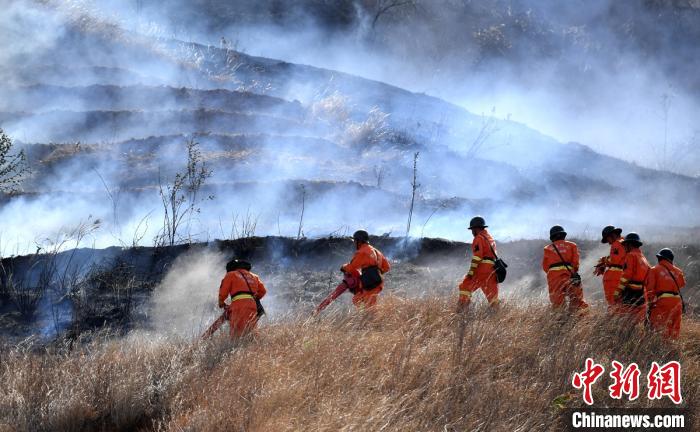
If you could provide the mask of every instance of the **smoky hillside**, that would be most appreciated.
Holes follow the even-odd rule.
[[[157,22],[162,31],[219,44],[221,36],[233,47],[255,54],[343,71],[440,97],[480,114],[494,109],[503,117],[508,115],[561,141],[578,141],[604,154],[634,161],[646,166],[698,176],[698,128],[700,84],[697,72],[700,55],[700,4],[695,0],[643,0],[639,1],[583,0],[494,0],[476,1],[420,0],[238,1],[233,8],[228,2],[209,0],[195,3],[176,1],[164,9],[159,2],[143,0],[133,7],[106,6],[137,29],[145,22]]]
[[[468,215],[485,214],[499,239],[538,238],[554,223],[564,223],[572,234],[592,238],[609,220],[656,238],[670,227],[676,239],[692,234],[696,226],[698,178],[647,167],[596,152],[589,146],[558,141],[495,111],[473,113],[439,98],[341,72],[245,54],[225,39],[213,44],[164,35],[162,29],[137,31],[110,13],[110,3],[100,9],[83,2],[12,2],[1,20],[12,31],[6,35],[0,70],[0,126],[27,155],[31,171],[19,193],[2,196],[2,254],[27,253],[71,242],[77,227],[91,227],[81,238],[81,246],[133,246],[236,238],[250,234],[307,237],[345,235],[360,225],[377,234],[423,236],[467,240],[465,225]],[[216,15],[212,2],[192,17]],[[193,39],[203,23],[193,18]],[[408,231],[406,220],[410,212],[412,222]]]

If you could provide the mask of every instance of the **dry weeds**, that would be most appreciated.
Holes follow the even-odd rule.
[[[681,360],[683,367],[683,397],[695,417],[699,410],[697,401],[700,384],[700,323],[686,320],[681,341],[671,345],[617,322],[604,322],[604,312],[594,309],[588,317],[570,320],[552,313],[543,305],[507,305],[495,314],[478,307],[465,316],[453,314],[453,302],[437,298],[406,300],[387,296],[373,314],[337,314],[314,319],[296,317],[263,326],[254,338],[232,344],[223,334],[206,343],[135,336],[119,340],[104,339],[72,349],[56,347],[39,352],[24,348],[5,350],[1,360],[0,401],[0,430],[198,430],[239,430],[268,431],[295,430],[432,430],[436,431],[559,430],[562,426],[561,406],[582,406],[579,393],[571,386],[571,377],[590,355],[609,369],[609,360],[637,361],[645,374],[651,361]],[[635,402],[622,403],[608,398],[605,380],[595,387],[596,406],[668,406],[667,401],[650,402],[644,396]]]

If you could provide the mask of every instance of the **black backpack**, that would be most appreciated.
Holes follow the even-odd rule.
[[[495,258],[494,265],[494,271],[495,271],[498,283],[502,283],[506,279],[507,273],[507,269],[508,265],[500,258],[496,254],[491,242],[487,240],[490,248]]]
[[[379,258],[377,254],[376,250],[373,249],[377,265],[364,268],[362,270],[360,277],[362,284],[363,290],[370,290],[375,288],[382,284],[383,280],[383,276],[381,271],[379,267]]]

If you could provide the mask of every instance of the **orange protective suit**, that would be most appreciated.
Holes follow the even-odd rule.
[[[640,248],[632,248],[626,255],[620,282],[614,296],[621,301],[619,311],[623,314],[627,314],[637,322],[643,322],[645,317],[646,309],[644,302],[644,285],[650,266]],[[625,295],[625,290],[627,290],[628,295]],[[630,298],[631,294],[635,298]]]
[[[496,251],[496,243],[486,229],[485,229],[475,236],[471,246],[472,250],[472,256],[470,269],[459,286],[459,305],[466,306],[470,304],[472,295],[476,290],[481,289],[486,297],[489,304],[494,307],[498,305],[498,283],[494,268]]]
[[[574,273],[578,273],[580,260],[580,256],[578,248],[576,244],[572,242],[564,240],[558,240],[551,244],[547,245],[544,249],[542,268],[547,275],[550,302],[555,309],[564,306],[565,301],[568,297],[568,308],[570,312],[576,312],[589,306],[583,299],[583,292],[581,284],[571,284],[571,278]],[[555,245],[559,253],[558,255],[555,249]]]
[[[646,302],[649,310],[648,317],[651,328],[656,331],[662,331],[666,337],[674,339],[679,337],[682,317],[682,301],[679,290],[685,286],[685,278],[682,270],[666,260],[661,260],[658,265],[652,267],[649,271],[644,289]]]
[[[367,243],[363,243],[356,251],[350,262],[341,267],[342,271],[349,274],[353,278],[357,279],[359,288],[354,290],[353,303],[356,306],[372,307],[376,304],[378,294],[383,290],[383,283],[376,287],[370,290],[366,290],[361,285],[359,278],[363,269],[368,267],[377,266],[383,275],[390,271],[390,263],[380,251]]]
[[[232,338],[239,337],[253,330],[257,324],[257,309],[255,298],[259,300],[263,298],[266,293],[266,289],[258,275],[243,269],[238,269],[233,271],[227,272],[221,283],[219,291],[219,307],[225,307],[225,301],[227,297],[231,297],[231,302],[227,307],[228,320],[230,325],[230,334]]]
[[[619,299],[615,299],[615,294],[620,284],[620,279],[622,276],[624,263],[625,263],[626,252],[621,242],[622,238],[621,238],[610,244],[610,255],[605,258],[605,272],[603,278],[603,286],[605,298],[609,311],[613,311],[619,304]]]

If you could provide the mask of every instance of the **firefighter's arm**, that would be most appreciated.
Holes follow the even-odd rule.
[[[680,291],[680,288],[684,288],[686,284],[684,273],[681,271],[679,271],[679,275],[677,279],[679,287],[679,289]]]
[[[266,294],[267,292],[266,288],[263,283],[259,277],[259,276],[255,275],[256,282],[256,288],[254,293],[256,298],[259,300],[263,298]]]
[[[594,268],[593,274],[597,276],[600,276],[604,274],[607,267],[609,267],[609,257],[605,256],[600,258]]]
[[[378,252],[379,253],[381,258],[381,262],[380,269],[382,273],[386,273],[390,271],[391,267],[389,262],[384,255]]]
[[[549,266],[550,265],[547,252],[547,248],[545,246],[543,253],[542,266],[542,270],[546,273],[548,272]]]
[[[467,275],[469,277],[473,277],[475,271],[480,263],[483,259],[484,249],[484,242],[479,235],[474,240],[472,247],[472,256],[469,271]]]
[[[318,305],[315,311],[315,314],[318,314],[348,289],[347,284],[343,281]]]
[[[350,262],[345,264],[341,267],[341,271],[347,273],[351,273],[358,272],[362,267],[363,262],[361,252],[357,251]]]
[[[221,282],[219,290],[218,301],[218,306],[219,308],[223,308],[226,306],[225,301],[229,294],[229,289],[228,282],[226,278],[224,278]]]
[[[620,280],[618,287],[614,294],[614,297],[617,298],[619,297],[634,273],[634,263],[632,259],[631,260],[629,256],[625,258],[625,263],[623,267],[623,273]]]
[[[656,271],[651,270],[648,274],[645,280],[644,287],[644,294],[645,300],[647,304],[653,304],[656,300],[655,291],[656,293]]]
[[[578,273],[580,265],[580,253],[577,247],[573,247],[572,258],[572,262],[574,273]]]

